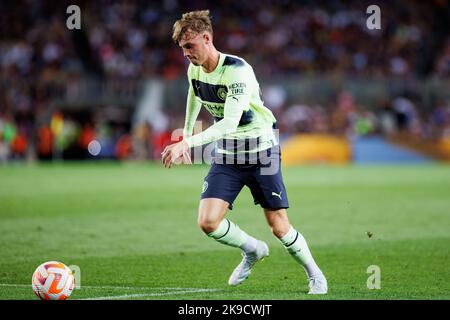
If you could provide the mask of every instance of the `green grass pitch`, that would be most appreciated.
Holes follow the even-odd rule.
[[[304,234],[317,261],[328,278],[329,295],[308,297],[306,275],[270,232],[260,207],[253,205],[249,189],[243,189],[228,217],[249,233],[268,242],[271,251],[269,257],[256,265],[250,278],[239,287],[228,287],[228,277],[241,258],[239,250],[219,244],[202,234],[196,224],[199,195],[208,166],[180,166],[167,170],[157,164],[67,163],[69,164],[11,165],[0,167],[0,299],[37,299],[31,289],[31,275],[38,265],[49,260],[58,260],[81,268],[81,289],[75,290],[70,299],[100,298],[135,299],[426,299],[450,299],[450,166],[442,165],[418,166],[307,166],[282,168],[291,206],[288,212],[292,224]],[[373,264],[381,269],[381,290],[367,289],[367,268]]]

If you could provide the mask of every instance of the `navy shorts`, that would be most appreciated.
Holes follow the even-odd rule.
[[[277,152],[269,152],[270,161],[265,161],[254,164],[230,164],[223,162],[220,164],[214,161],[206,177],[205,178],[201,195],[201,199],[210,198],[219,198],[229,203],[229,208],[232,209],[234,201],[244,186],[249,188],[253,197],[255,205],[260,204],[262,208],[271,209],[289,208],[287,195],[281,172],[281,157],[278,145]]]

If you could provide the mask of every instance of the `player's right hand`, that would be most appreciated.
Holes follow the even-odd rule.
[[[182,164],[192,164],[191,155],[190,157],[190,152],[186,152],[183,154],[173,162],[177,165]]]
[[[175,162],[178,158],[182,157],[186,159],[185,161],[191,162],[190,159],[190,154],[189,156],[190,149],[188,144],[186,141],[182,140],[182,141],[166,146],[161,154],[162,156],[162,161],[164,165],[166,168],[170,168]]]

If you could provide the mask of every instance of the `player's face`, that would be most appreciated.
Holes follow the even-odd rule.
[[[207,57],[207,40],[203,34],[194,34],[186,32],[183,36],[179,42],[179,46],[183,49],[183,55],[193,64],[197,66],[202,65],[206,61]]]

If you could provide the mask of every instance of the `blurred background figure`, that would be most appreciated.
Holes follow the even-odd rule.
[[[335,157],[324,149],[346,153],[345,161],[407,161],[450,160],[450,4],[447,0],[423,1],[376,1],[381,10],[381,30],[369,30],[366,26],[366,7],[372,3],[364,1],[262,1],[251,3],[239,1],[167,0],[157,3],[142,1],[80,1],[82,30],[68,30],[65,26],[67,1],[19,0],[12,2],[1,2],[2,21],[0,28],[0,163],[15,161],[82,159],[159,160],[161,150],[170,143],[173,130],[183,127],[184,119],[187,62],[178,47],[172,43],[170,35],[173,23],[183,12],[207,8],[211,11],[219,50],[244,57],[253,67],[260,82],[262,99],[279,120],[280,138],[287,157],[293,157],[289,163],[334,161]],[[386,156],[381,158],[367,151],[375,147]],[[312,149],[302,142],[312,137],[316,146]],[[339,140],[339,147],[330,148],[328,143]],[[300,153],[312,153],[308,159],[299,158]],[[212,121],[201,112],[200,119]]]

